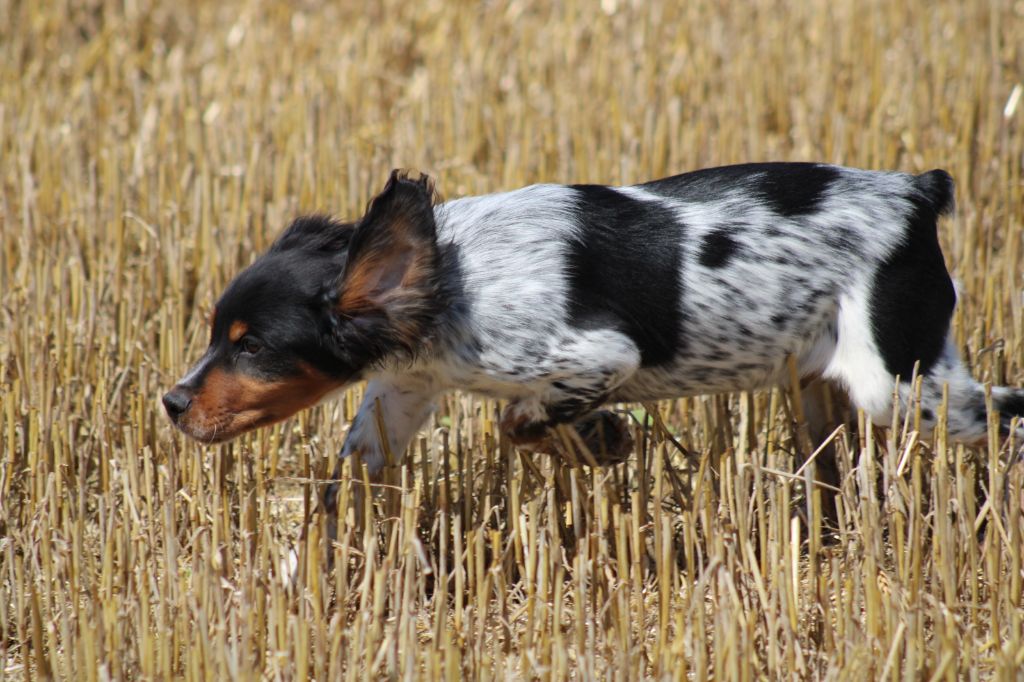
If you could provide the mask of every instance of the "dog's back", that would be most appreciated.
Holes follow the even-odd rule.
[[[863,171],[824,165],[783,163],[746,165],[703,170],[630,187],[538,185],[507,193],[456,200],[436,207],[439,240],[457,252],[467,311],[465,334],[452,336],[479,349],[479,369],[459,379],[484,386],[491,382],[519,384],[557,372],[557,349],[594,330],[615,331],[634,343],[640,354],[639,370],[611,393],[618,400],[641,400],[766,386],[782,378],[788,356],[796,357],[802,373],[844,375],[835,363],[842,301],[861,306],[862,327],[893,374],[909,375],[916,360],[926,372],[942,351],[952,305],[952,288],[937,248],[921,248],[935,233],[935,217],[949,206],[951,183],[942,171],[924,175]],[[911,319],[903,319],[891,301],[915,301]],[[896,278],[882,265],[906,261],[912,265]],[[457,358],[472,357],[474,350],[456,349]],[[916,293],[922,280],[931,283],[923,295]]]

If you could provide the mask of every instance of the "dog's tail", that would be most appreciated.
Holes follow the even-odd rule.
[[[949,173],[941,169],[935,169],[914,177],[914,182],[918,191],[920,204],[932,211],[935,217],[951,213],[955,205],[955,183]]]

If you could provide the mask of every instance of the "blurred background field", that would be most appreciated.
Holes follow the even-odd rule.
[[[95,679],[634,678],[1018,679],[1024,666],[1021,473],[1006,467],[1010,444],[970,450],[918,440],[911,428],[880,434],[844,429],[835,438],[842,480],[837,531],[823,531],[820,494],[790,395],[777,391],[633,406],[638,448],[630,463],[605,470],[569,469],[545,457],[522,458],[496,435],[497,402],[453,394],[428,424],[364,534],[352,514],[336,547],[325,547],[314,507],[318,481],[329,470],[361,391],[226,446],[203,448],[172,431],[157,400],[206,345],[206,318],[221,288],[298,212],[320,210],[354,218],[394,166],[428,171],[446,198],[507,189],[535,182],[631,183],[705,166],[756,160],[813,160],[913,172],[946,167],[958,181],[956,216],[939,226],[945,254],[961,288],[956,335],[975,374],[987,381],[1024,385],[1024,317],[1021,270],[1024,179],[1024,3],[1005,0],[742,2],[355,2],[76,0],[0,2],[0,677]],[[290,556],[301,562],[294,582],[287,576]]]

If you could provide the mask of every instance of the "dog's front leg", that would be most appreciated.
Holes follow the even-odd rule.
[[[332,540],[337,538],[337,508],[342,460],[356,455],[366,468],[371,483],[379,483],[386,465],[397,465],[420,426],[433,409],[433,403],[438,391],[431,378],[413,375],[390,375],[376,378],[368,382],[364,399],[352,423],[332,476],[335,480],[325,489],[321,505],[327,516],[328,537]],[[361,471],[354,471],[356,479],[353,490],[358,500],[362,498]]]
[[[501,429],[515,446],[527,451],[562,456],[569,445],[573,446],[573,453],[578,461],[586,462],[584,453],[577,447],[580,442],[599,465],[609,465],[619,463],[628,457],[632,450],[633,441],[626,420],[607,410],[595,410],[601,401],[595,401],[582,408],[575,402],[544,404],[535,399],[513,401],[504,410],[501,420]],[[568,443],[556,430],[561,425],[573,426],[579,438],[578,443]]]
[[[566,443],[556,430],[559,425],[570,425],[575,428],[581,442],[599,464],[610,464],[624,460],[632,450],[632,440],[625,421],[607,410],[597,410],[610,394],[636,371],[639,365],[639,355],[632,343],[618,336],[610,336],[596,340],[586,338],[584,343],[566,344],[559,356],[551,359],[559,371],[552,373],[546,387],[533,396],[516,400],[509,404],[501,417],[501,428],[514,444],[526,450],[558,455],[565,451]],[[577,458],[584,454],[574,447]]]

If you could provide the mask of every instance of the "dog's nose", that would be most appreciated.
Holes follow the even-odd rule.
[[[176,422],[180,415],[188,409],[191,403],[191,396],[182,388],[176,387],[163,396],[162,401],[169,416],[172,420]]]

